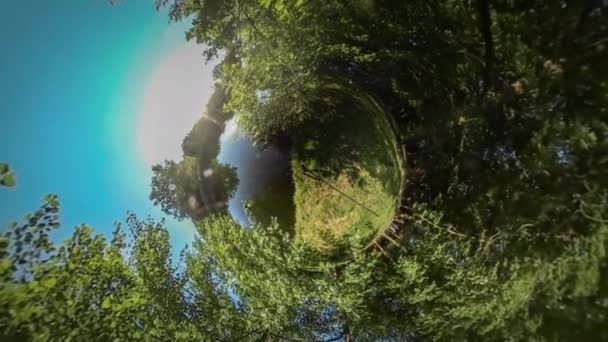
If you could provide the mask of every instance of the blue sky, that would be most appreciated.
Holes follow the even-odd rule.
[[[2,228],[38,207],[44,194],[55,193],[60,196],[63,227],[57,236],[67,237],[73,226],[84,222],[94,226],[98,232],[108,234],[113,228],[113,222],[123,220],[128,209],[143,217],[147,215],[158,218],[164,215],[148,201],[151,164],[166,158],[179,160],[181,139],[200,115],[210,93],[212,65],[204,65],[201,47],[184,41],[185,23],[169,25],[165,13],[156,12],[151,1],[126,1],[111,7],[106,0],[82,1],[8,1],[0,12],[0,91],[2,95],[0,103],[0,162],[8,162],[17,174],[17,187],[0,189],[0,224]],[[178,222],[168,219],[176,249],[193,238],[193,225],[188,222]]]

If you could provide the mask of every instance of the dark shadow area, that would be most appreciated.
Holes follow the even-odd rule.
[[[272,217],[276,218],[281,229],[293,235],[295,216],[295,209],[293,198],[295,188],[293,182],[291,169],[290,146],[285,139],[280,140],[262,147],[254,145],[251,140],[236,133],[233,135],[222,137],[220,154],[218,158],[221,162],[236,167],[239,183],[235,193],[229,202],[229,210],[232,216],[243,225],[249,226],[253,221],[267,226],[271,221]]]
[[[263,191],[254,194],[253,199],[245,204],[247,211],[249,220],[257,222],[267,227],[271,222],[273,217],[277,219],[279,227],[293,236],[295,223],[295,207],[293,199],[295,188],[292,177],[292,173],[289,168],[266,183]]]
[[[317,120],[311,120],[302,124],[295,134],[296,138],[293,147],[300,160],[305,161],[304,167],[312,174],[322,178],[334,178],[343,173],[347,174],[351,182],[355,182],[359,186],[364,186],[365,178],[360,176],[361,171],[365,170],[370,176],[383,180],[384,191],[392,191],[399,186],[400,172],[395,157],[386,152],[394,150],[393,134],[382,116],[384,115],[374,103],[367,103],[372,100],[359,97],[348,89],[330,91],[314,106],[317,111],[330,114],[325,116],[329,118],[326,122],[321,123]]]

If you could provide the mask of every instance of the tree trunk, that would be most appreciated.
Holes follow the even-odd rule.
[[[478,0],[479,29],[483,40],[485,49],[484,54],[484,63],[483,88],[482,94],[485,94],[490,89],[491,89],[494,82],[493,71],[494,65],[494,51],[493,36],[491,28],[492,24],[491,20],[490,5],[490,0]]]

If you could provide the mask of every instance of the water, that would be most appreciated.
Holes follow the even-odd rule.
[[[240,133],[233,119],[232,120],[227,123],[226,128],[220,139],[220,151],[218,159],[221,163],[227,163],[236,167],[239,180],[239,184],[234,196],[229,200],[229,211],[235,220],[245,226],[250,226],[252,219],[263,224],[268,224],[271,217],[276,217],[281,227],[290,232],[293,228],[295,211],[293,201],[294,187],[291,172],[289,150],[286,146],[270,145],[262,147],[253,145],[251,141]],[[245,208],[245,203],[251,203],[250,210],[252,217],[248,217]]]

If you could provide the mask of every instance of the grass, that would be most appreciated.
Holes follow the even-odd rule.
[[[294,138],[295,142],[292,151],[292,167],[295,186],[294,200],[295,206],[295,238],[308,244],[320,252],[326,254],[336,255],[348,249],[366,244],[380,232],[387,228],[394,216],[399,200],[402,182],[404,175],[394,133],[382,110],[372,98],[349,91],[347,97],[333,103],[337,114],[330,120],[321,124],[313,123],[304,126],[299,134]]]

